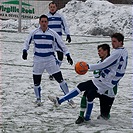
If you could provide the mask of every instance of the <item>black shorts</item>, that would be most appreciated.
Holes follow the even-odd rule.
[[[99,96],[99,93],[97,93],[97,89],[98,90],[96,86],[93,84],[92,80],[87,80],[89,81],[83,82],[81,83],[77,86],[80,91],[85,91],[84,94],[87,98],[89,102],[92,102],[95,98]]]

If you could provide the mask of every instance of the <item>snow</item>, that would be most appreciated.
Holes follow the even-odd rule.
[[[132,12],[132,6],[128,6],[128,8],[124,6],[120,7],[122,6],[115,5],[107,1],[91,0],[87,0],[86,2],[78,1],[73,1],[68,3],[60,12],[64,14],[67,18],[70,21],[68,21],[73,34],[77,34],[77,30],[80,34],[102,35],[107,36],[113,33],[114,32],[120,32],[124,34],[124,35],[131,36],[132,32],[132,17],[133,19]]]
[[[132,5],[115,5],[105,0],[88,0],[85,2],[73,0],[69,2],[68,3],[64,8],[59,10],[59,12],[65,16],[69,25],[70,29],[72,35],[101,35],[108,36],[115,32],[119,32],[123,33],[126,37],[131,37],[132,35],[132,29],[133,25],[132,20],[133,20],[132,9]],[[17,30],[18,25],[18,21],[12,20],[8,20],[6,21],[0,21],[0,26],[2,30],[12,29]],[[23,20],[22,25],[22,29],[25,31],[29,31],[35,27],[39,26],[38,25],[38,20],[29,20],[29,22],[25,22],[25,20]]]
[[[94,15],[90,14],[96,12],[99,26],[100,28],[102,24],[103,29],[110,24],[115,27],[117,31],[120,31],[126,36],[124,44],[128,51],[129,57],[127,69],[125,75],[120,82],[117,95],[112,108],[111,112],[111,116],[110,120],[106,121],[102,120],[97,120],[97,116],[99,115],[99,100],[97,99],[94,100],[94,106],[91,118],[91,122],[80,125],[76,125],[75,121],[78,117],[80,109],[80,100],[82,93],[73,99],[77,105],[77,107],[73,109],[65,102],[59,108],[54,107],[52,103],[48,99],[48,95],[61,96],[63,95],[56,81],[50,81],[48,78],[49,75],[44,71],[41,84],[42,88],[42,94],[43,106],[39,107],[35,107],[34,103],[35,97],[33,89],[32,70],[32,64],[33,48],[32,44],[28,54],[28,60],[26,61],[22,60],[22,46],[24,41],[28,34],[27,32],[34,28],[38,25],[38,20],[31,20],[32,27],[25,29],[26,32],[18,33],[4,32],[0,32],[0,101],[0,132],[7,133],[15,133],[19,132],[24,133],[83,133],[126,133],[132,133],[133,129],[132,101],[133,81],[133,58],[132,37],[130,33],[132,32],[132,28],[129,23],[129,19],[133,15],[130,13],[131,9],[130,6],[125,5],[122,7],[118,7],[106,1],[90,0],[85,1],[87,2],[81,2],[73,0],[66,5],[66,7],[59,11],[65,15],[68,20],[70,28],[70,32],[72,33],[72,43],[66,43],[72,56],[75,64],[78,61],[83,60],[89,63],[96,63],[99,59],[97,52],[97,45],[104,43],[108,43],[111,47],[111,41],[110,37],[99,34],[101,36],[93,36],[89,34],[92,29],[94,29],[97,24],[94,24]],[[79,83],[87,80],[92,79],[92,72],[89,72],[85,75],[81,76],[76,74],[74,70],[74,65],[70,66],[67,62],[65,57],[61,68],[64,78],[68,84],[70,91]],[[17,21],[11,20],[7,21],[0,21],[0,25],[2,30],[17,31]],[[120,29],[123,25],[126,19],[128,23],[121,31]],[[65,43],[65,36],[62,37]],[[96,8],[92,12],[92,7]],[[115,20],[115,26],[114,24],[112,20]],[[88,8],[89,4],[92,6]],[[123,21],[120,22],[121,18]],[[103,8],[100,7],[103,5]],[[113,17],[111,18],[111,14]],[[104,18],[105,20],[101,19]]]

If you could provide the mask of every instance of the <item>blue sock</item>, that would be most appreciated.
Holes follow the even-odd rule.
[[[34,86],[34,91],[37,99],[41,99],[41,87],[39,86]]]
[[[85,117],[84,119],[87,121],[91,119],[90,118],[93,106],[93,101],[91,102],[87,102],[87,107]]]
[[[81,92],[77,87],[76,89],[74,89],[61,98],[58,100],[59,105],[60,104],[65,101],[71,99],[76,96]]]

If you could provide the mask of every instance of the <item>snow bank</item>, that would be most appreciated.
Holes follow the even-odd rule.
[[[69,23],[72,34],[82,34],[89,35],[87,34],[96,35],[102,35],[107,36],[113,33],[114,32],[120,32],[124,34],[126,36],[131,36],[132,34],[132,18],[133,20],[132,11],[132,6],[121,6],[115,5],[107,1],[93,0],[87,0],[86,2],[76,1],[74,0],[70,2],[64,8],[60,10],[60,14],[61,13],[65,15]]]
[[[60,13],[64,15],[64,16],[67,20],[67,22],[69,25],[71,34],[74,35],[99,35],[108,36],[113,33],[115,32],[119,32],[123,33],[126,37],[131,37],[132,35],[132,26],[133,28],[132,22],[133,18],[132,11],[132,7],[131,5],[127,5],[121,6],[115,5],[105,0],[88,0],[85,2],[73,0],[69,2],[68,3],[64,8],[59,10]],[[18,25],[18,21],[13,20],[9,20],[5,21],[0,20],[0,29],[4,30],[9,29],[16,29],[17,31]],[[28,31],[38,26],[38,20],[30,20],[30,22],[22,22],[22,30],[24,30]]]

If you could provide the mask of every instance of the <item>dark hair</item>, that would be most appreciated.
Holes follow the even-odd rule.
[[[43,14],[43,16],[42,14],[39,18],[40,21],[42,18],[47,18],[48,21],[48,17],[47,16]]]
[[[102,45],[98,45],[97,49],[101,48],[105,51],[106,49],[108,52],[108,56],[110,56],[110,46],[107,44],[100,44]]]
[[[122,44],[123,45],[124,40],[124,36],[120,33],[114,33],[111,37],[111,38],[115,38],[120,42],[121,40]]]
[[[57,8],[57,3],[56,3],[53,1],[49,3],[49,7],[51,3],[52,4],[55,4]]]

